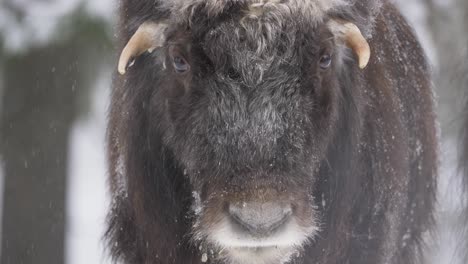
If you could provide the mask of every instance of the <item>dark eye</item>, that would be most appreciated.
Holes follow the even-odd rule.
[[[332,60],[332,57],[331,56],[327,54],[328,55],[323,55],[320,59],[319,66],[320,64],[320,68],[325,69],[329,68],[331,64]]]
[[[190,68],[190,66],[185,59],[179,56],[177,56],[173,58],[173,62],[174,68],[177,73],[183,73],[187,72]]]

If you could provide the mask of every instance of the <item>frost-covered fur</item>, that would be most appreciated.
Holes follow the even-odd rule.
[[[214,259],[220,259],[229,263],[238,264],[279,263],[284,263],[288,261],[292,255],[300,253],[305,245],[314,240],[319,231],[318,224],[305,228],[300,226],[296,221],[292,221],[284,231],[264,239],[259,239],[253,238],[246,234],[238,234],[228,223],[228,219],[224,219],[219,223],[200,233],[200,235],[194,237],[195,241],[207,241],[210,248],[210,257]]]
[[[205,15],[209,17],[215,17],[221,14],[234,5],[242,5],[245,9],[245,15],[249,17],[255,17],[266,12],[274,12],[296,14],[301,14],[302,19],[309,23],[315,23],[324,19],[330,14],[340,14],[347,13],[351,10],[353,14],[353,19],[367,37],[372,37],[374,21],[380,10],[383,2],[382,0],[167,0],[160,3],[159,8],[167,10],[173,14],[176,20],[190,22],[194,15],[201,10],[204,10]]]
[[[106,237],[114,260],[127,264],[313,264],[418,264],[422,235],[431,227],[436,181],[436,142],[430,77],[424,54],[410,28],[396,9],[389,2],[376,0],[308,1],[181,1],[121,0],[121,19],[119,27],[119,49],[123,47],[141,24],[147,21],[168,23],[167,42],[161,49],[137,57],[125,76],[115,76],[108,132],[110,181],[113,201]],[[276,231],[260,237],[234,226],[228,208],[231,203],[253,202],[289,205],[291,216]],[[355,55],[338,41],[326,24],[329,19],[340,19],[356,24],[367,36],[371,49],[371,59],[366,69],[359,69]],[[190,68],[182,74],[177,70],[175,57],[185,59]],[[330,67],[323,67],[323,58],[332,57]]]
[[[270,12],[277,10],[280,12],[299,13],[303,13],[303,17],[310,19],[312,21],[319,21],[323,19],[326,13],[333,9],[342,8],[350,4],[348,0],[319,0],[315,1],[305,0],[170,0],[164,2],[164,5],[180,18],[184,19],[193,17],[196,10],[201,8],[205,10],[208,16],[217,16],[234,4],[240,4],[247,7],[246,14],[248,16],[255,16],[259,13]]]

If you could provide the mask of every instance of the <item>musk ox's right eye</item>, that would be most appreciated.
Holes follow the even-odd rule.
[[[332,62],[332,58],[331,55],[325,54],[327,55],[323,55],[320,59],[320,60],[319,64],[322,69],[326,69],[330,67]]]
[[[183,73],[187,72],[190,68],[190,66],[185,59],[180,56],[175,56],[173,59],[173,63],[175,71],[178,73]]]

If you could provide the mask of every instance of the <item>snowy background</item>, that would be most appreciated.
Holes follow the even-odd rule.
[[[116,53],[113,49],[116,0],[4,0],[0,5],[0,99],[1,110],[11,98],[4,98],[10,83],[17,83],[6,78],[11,63],[28,59],[31,53],[41,50],[58,53],[61,49],[49,51],[48,47],[71,45],[78,61],[68,70],[52,64],[49,70],[51,75],[67,72],[66,78],[85,78],[84,82],[72,80],[70,87],[61,87],[72,90],[74,116],[69,128],[63,129],[68,136],[64,165],[67,178],[65,185],[66,195],[65,203],[66,213],[64,217],[66,239],[63,258],[66,264],[78,264],[111,263],[104,253],[102,238],[108,202],[108,194],[106,186],[105,129],[111,77],[115,62],[114,57]],[[457,241],[459,222],[458,214],[460,209],[460,184],[457,175],[456,164],[460,115],[464,99],[463,89],[466,85],[466,52],[468,29],[468,4],[461,0],[397,0],[398,4],[415,28],[433,66],[438,105],[438,112],[442,138],[441,151],[441,174],[437,215],[438,229],[431,237],[427,251],[431,259],[430,264],[462,264],[457,255],[460,251]],[[4,188],[4,162],[0,161],[0,194]],[[75,35],[82,37],[86,33],[89,41],[76,44]],[[0,149],[0,158],[10,155],[6,146]],[[2,119],[2,128],[13,126]],[[1,264],[16,263],[2,258]],[[98,25],[103,28],[100,32],[93,29]],[[3,117],[10,112],[0,110]],[[24,76],[36,74],[25,71]],[[2,245],[2,250],[8,249],[7,245]],[[4,199],[0,196],[0,206]],[[74,27],[83,28],[77,31]],[[30,166],[25,162],[24,167]]]

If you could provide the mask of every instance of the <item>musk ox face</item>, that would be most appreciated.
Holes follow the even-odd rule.
[[[169,125],[164,134],[165,142],[185,171],[196,196],[194,207],[197,214],[194,229],[194,238],[225,249],[230,258],[244,258],[238,263],[249,263],[245,260],[275,256],[284,256],[284,252],[300,246],[317,231],[318,225],[311,196],[314,179],[314,172],[324,155],[336,117],[336,108],[338,91],[336,77],[333,73],[332,59],[336,52],[331,33],[322,27],[311,27],[300,30],[286,27],[279,32],[254,32],[275,35],[270,39],[260,40],[235,21],[228,21],[217,25],[203,33],[191,31],[180,34],[180,28],[168,37],[165,58],[167,76],[161,87],[169,87],[174,94],[167,99],[166,112]]]
[[[159,63],[154,97],[150,99],[149,111],[155,119],[153,128],[162,136],[164,145],[171,151],[193,191],[193,216],[192,240],[209,250],[213,257],[225,260],[229,263],[284,263],[308,241],[312,240],[320,227],[320,221],[313,198],[315,175],[327,152],[337,120],[340,93],[339,80],[341,65],[347,51],[345,47],[347,30],[342,23],[325,19],[314,21],[298,18],[301,14],[275,6],[261,6],[232,8],[215,16],[204,14],[202,8],[191,15],[189,22],[176,18],[160,22],[149,22],[141,26],[123,52],[119,70],[124,73],[129,60],[146,50],[161,49],[151,57]],[[362,46],[363,37],[357,34]]]

